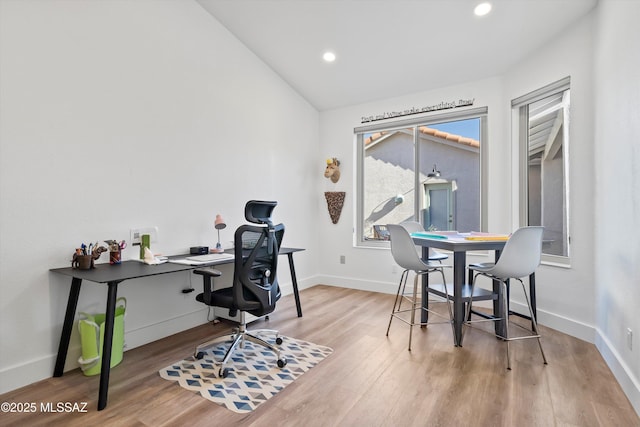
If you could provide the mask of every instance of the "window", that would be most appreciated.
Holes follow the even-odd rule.
[[[482,186],[484,182],[481,175],[481,146],[486,126],[486,107],[462,112],[453,112],[383,125],[371,125],[354,129],[357,136],[358,186],[356,244],[362,246],[385,246],[385,236],[378,231],[386,224],[414,220],[420,221],[426,229],[437,230],[477,231],[484,229],[483,216],[484,205]]]
[[[567,264],[570,256],[568,163],[569,135],[570,77],[559,81],[512,101],[514,123],[519,144],[519,156],[518,163],[520,182],[518,193],[520,223],[524,225],[540,225],[545,227],[543,239],[543,261]]]

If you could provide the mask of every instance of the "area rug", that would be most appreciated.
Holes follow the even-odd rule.
[[[203,358],[199,360],[192,356],[187,359],[175,363],[159,371],[160,376],[165,379],[176,382],[185,389],[199,393],[202,397],[238,413],[246,413],[252,411],[282,390],[289,384],[316,365],[333,352],[331,348],[283,336],[283,342],[280,346],[281,356],[287,358],[287,365],[281,369],[277,367],[276,355],[272,352],[248,341],[244,342],[244,348],[238,347],[233,356],[226,366],[231,368],[227,378],[217,378],[220,364],[229,343],[222,343],[206,350]]]

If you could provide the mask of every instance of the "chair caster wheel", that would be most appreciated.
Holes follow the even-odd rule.
[[[283,343],[283,339],[281,337],[277,337],[275,341],[277,345],[281,345]]]
[[[220,368],[220,369],[218,374],[219,378],[227,378],[230,372],[230,368]]]
[[[280,368],[282,368],[286,366],[287,362],[287,360],[285,359],[279,359],[277,362],[277,366]]]
[[[204,359],[203,358],[205,354],[204,352],[200,351],[201,352],[197,352],[194,357],[198,360]]]

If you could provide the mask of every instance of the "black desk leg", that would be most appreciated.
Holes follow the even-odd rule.
[[[108,282],[108,294],[107,298],[104,339],[102,353],[102,358],[100,382],[98,408],[98,410],[103,410],[107,405],[107,400],[110,370],[114,324],[118,282]]]
[[[72,280],[71,287],[69,293],[67,307],[57,355],[53,376],[56,377],[60,377],[63,375],[73,324],[77,307],[78,299],[81,286],[83,280],[75,277]]]
[[[302,313],[299,292],[297,278],[294,266],[293,257],[293,253],[291,252],[287,254],[289,263],[290,271],[293,287],[298,317],[302,317]]]

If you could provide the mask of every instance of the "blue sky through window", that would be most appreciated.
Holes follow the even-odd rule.
[[[480,118],[475,118],[473,119],[463,120],[459,121],[447,122],[435,124],[429,124],[428,126],[435,129],[454,134],[479,140],[480,124]]]

